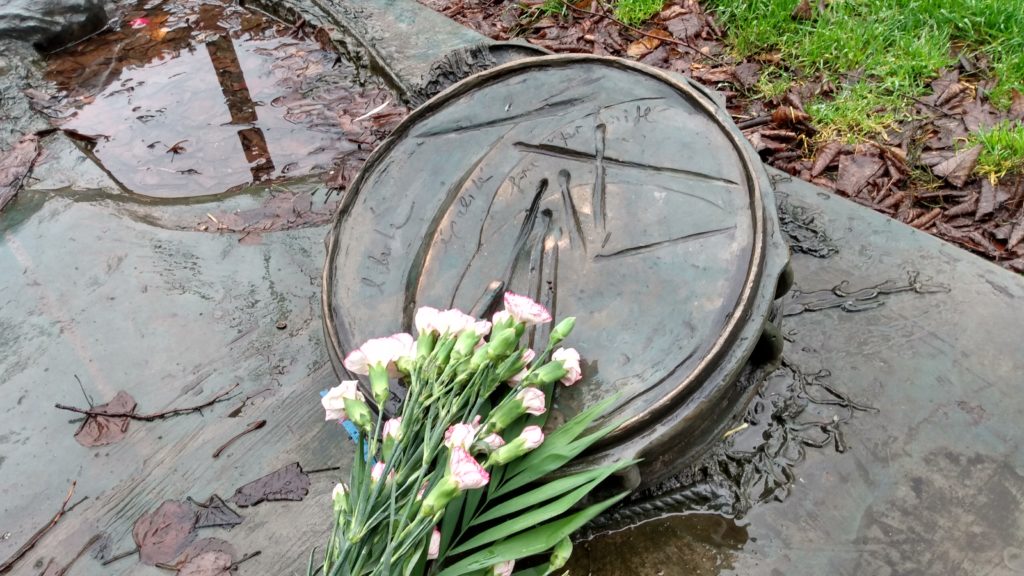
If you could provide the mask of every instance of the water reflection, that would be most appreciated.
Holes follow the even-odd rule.
[[[576,546],[568,568],[572,574],[599,576],[620,576],[624,575],[693,576],[718,575],[731,572],[737,552],[741,551],[749,540],[747,528],[730,518],[711,514],[682,514],[667,516],[617,531],[600,535]]]
[[[47,76],[65,92],[63,127],[97,138],[92,151],[110,174],[130,190],[156,197],[187,197],[221,193],[231,188],[287,174],[292,176],[329,169],[334,158],[358,149],[360,142],[343,123],[345,114],[357,117],[392,97],[378,85],[358,86],[354,69],[310,39],[299,37],[286,27],[232,5],[178,0],[128,10],[124,21],[140,23],[96,37],[50,59]]]

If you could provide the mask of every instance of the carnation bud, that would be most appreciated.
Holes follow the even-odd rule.
[[[372,429],[373,423],[373,419],[369,408],[366,403],[360,400],[351,398],[345,398],[344,403],[345,411],[350,421],[362,430],[368,432]]]
[[[348,488],[342,483],[338,483],[334,488],[332,492],[333,507],[335,515],[349,511]]]
[[[551,346],[555,346],[567,337],[574,328],[576,321],[576,317],[567,317],[557,324],[551,333],[549,339]]]
[[[486,348],[488,358],[494,361],[507,357],[513,350],[519,339],[514,329],[505,329],[492,336],[492,337]]]
[[[573,548],[570,538],[565,537],[554,546],[549,562],[549,570],[557,570],[564,566],[568,561],[571,555]]]

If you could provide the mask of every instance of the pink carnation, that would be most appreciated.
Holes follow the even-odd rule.
[[[398,417],[387,420],[384,424],[382,432],[382,438],[392,438],[397,441],[401,440],[401,424],[402,418]]]
[[[504,299],[505,310],[518,322],[522,322],[528,326],[546,323],[552,321],[552,316],[545,307],[528,297],[509,292],[505,292]]]
[[[458,423],[450,426],[445,433],[443,442],[445,446],[451,449],[458,447],[468,450],[475,440],[480,427],[480,418],[478,415],[472,423]]]
[[[493,433],[480,440],[490,448],[490,450],[495,450],[505,445],[504,439],[500,435]]]
[[[566,375],[560,379],[565,386],[570,386],[574,384],[582,378],[582,373],[580,365],[580,354],[573,348],[558,348],[552,355],[552,360],[562,362],[563,366],[566,371]]]
[[[373,467],[371,471],[371,482],[379,482],[383,475],[386,465],[384,462],[377,462]],[[391,470],[388,475],[388,480],[393,479],[394,475],[394,470]]]
[[[517,384],[525,378],[529,370],[529,364],[536,358],[536,353],[531,349],[527,348],[523,353],[522,360],[524,366],[523,369],[509,379],[509,382],[513,384]]]
[[[489,574],[491,576],[509,576],[512,574],[515,563],[514,559],[493,565]]]
[[[421,334],[432,332],[442,336],[446,335],[457,336],[467,330],[471,329],[479,336],[485,336],[491,331],[491,322],[479,320],[456,309],[451,309],[443,311],[428,307],[422,307],[417,310],[414,321],[417,331]]]
[[[434,528],[430,539],[427,556],[427,559],[436,559],[439,555],[441,539],[441,533],[438,528]]]
[[[523,440],[523,447],[527,450],[533,450],[540,446],[543,442],[545,437],[541,428],[535,425],[525,427],[518,438]]]
[[[533,415],[540,415],[546,413],[546,404],[544,392],[534,387],[528,387],[523,389],[516,395],[516,399],[522,403],[526,413]]]
[[[485,487],[489,480],[489,473],[463,448],[457,445],[452,451],[448,466],[448,474],[460,491]]]
[[[369,374],[370,367],[376,365],[387,367],[389,371],[393,373],[395,362],[402,358],[409,357],[415,357],[415,343],[411,335],[404,333],[400,333],[388,337],[369,340],[357,349],[353,351],[345,358],[343,363],[346,369],[356,374]]]
[[[339,385],[332,388],[321,398],[321,402],[324,409],[327,421],[336,420],[343,420],[347,418],[344,403],[344,399],[356,400],[361,402],[366,400],[358,388],[358,383],[353,380],[341,381]]]

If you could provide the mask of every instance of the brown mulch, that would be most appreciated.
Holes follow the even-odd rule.
[[[985,96],[992,83],[978,73],[985,67],[962,57],[958,69],[944,71],[931,85],[932,93],[916,101],[911,119],[890,132],[888,140],[851,145],[820,138],[805,111],[804,103],[835,92],[835,86],[817,77],[802,77],[782,96],[770,101],[753,97],[763,66],[785,66],[777,54],[769,53],[739,61],[727,52],[723,31],[696,0],[671,0],[661,12],[638,29],[617,22],[603,6],[589,0],[568,4],[566,17],[543,16],[537,9],[542,1],[419,0],[426,5],[487,36],[501,40],[517,37],[555,52],[587,53],[622,57],[683,74],[724,94],[729,112],[765,162],[776,167],[983,256],[1013,270],[1024,272],[1024,175],[1017,173],[994,183],[973,173],[980,149],[962,149],[968,134],[1005,120],[1024,121],[1024,96],[1016,94],[1009,112],[992,107]]]

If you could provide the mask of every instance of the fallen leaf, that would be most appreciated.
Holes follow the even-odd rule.
[[[811,20],[814,16],[814,12],[809,0],[801,0],[791,13],[791,18],[795,20]]]
[[[240,487],[231,498],[231,502],[242,507],[252,506],[265,501],[301,501],[308,492],[310,480],[298,463],[292,463],[261,478]]]
[[[982,103],[975,101],[971,101],[964,106],[963,121],[964,125],[969,132],[976,132],[983,128],[990,128],[997,123],[997,114],[993,107],[988,102]]]
[[[179,569],[199,556],[211,552],[220,552],[226,554],[233,560],[236,553],[233,545],[227,541],[217,538],[205,538],[197,540],[187,547],[172,565]]]
[[[755,62],[745,62],[736,66],[733,71],[733,75],[742,87],[748,89],[756,85],[760,79],[761,75],[761,66]]]
[[[1009,111],[1010,116],[1015,119],[1024,121],[1024,94],[1014,88],[1011,92],[1012,96]]]
[[[627,55],[633,58],[640,58],[650,53],[661,44],[661,40],[645,36],[639,40],[633,42],[629,44],[626,51]]]
[[[145,564],[151,565],[171,563],[193,542],[196,536],[195,529],[196,515],[192,506],[185,502],[169,500],[162,503],[155,511],[142,515],[135,523],[132,530],[133,538],[139,549],[140,561]]]
[[[693,13],[686,13],[665,22],[664,24],[668,31],[676,38],[682,40],[687,40],[699,34],[703,29],[705,22],[701,17]]]
[[[996,207],[996,192],[995,188],[987,178],[982,178],[981,183],[981,190],[975,215],[975,221],[978,221],[995,211]]]
[[[875,176],[884,166],[884,162],[878,157],[856,154],[848,154],[840,157],[838,175],[836,185],[837,189],[851,196],[855,195],[863,189],[869,180]]]
[[[704,68],[698,68],[694,65],[693,70],[693,75],[698,79],[707,83],[730,82],[734,80],[733,67],[726,66],[708,69]]]
[[[210,551],[199,555],[184,564],[178,571],[177,576],[230,576],[230,567],[233,565],[233,558],[225,552],[215,551]]]
[[[808,122],[810,118],[809,114],[789,106],[780,106],[772,112],[772,120],[776,125],[783,126],[792,126],[802,124]]]
[[[194,506],[194,510],[196,514],[196,529],[203,528],[221,526],[232,527],[241,523],[245,519],[235,511],[217,494],[214,494],[208,498],[206,502],[200,503],[190,499],[189,502]]]
[[[1014,225],[1013,229],[1009,236],[1009,240],[1007,242],[1007,249],[1010,250],[1014,248],[1024,240],[1024,212],[1018,217],[1018,221]]]
[[[936,176],[944,178],[949,182],[955,186],[962,187],[970,177],[976,165],[982,149],[982,145],[977,145],[965,151],[961,151],[957,153],[952,157],[932,167],[931,170]]]
[[[822,174],[832,163],[842,149],[841,142],[833,140],[818,148],[814,162],[810,170],[811,177],[816,177]]]
[[[34,135],[23,136],[11,149],[0,153],[0,210],[1,212],[20,189],[23,178],[31,171],[32,166],[40,151],[38,137]]]
[[[118,442],[126,435],[131,419],[125,416],[113,416],[89,415],[76,432],[74,436],[78,443],[86,447],[91,447],[107,445]],[[136,402],[132,396],[126,392],[120,390],[112,400],[107,403],[94,407],[92,411],[113,414],[127,414],[134,413],[136,406]]]
[[[950,150],[928,150],[921,153],[919,157],[919,163],[925,166],[933,167],[938,165],[953,157],[954,155]]]

